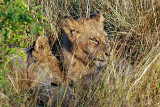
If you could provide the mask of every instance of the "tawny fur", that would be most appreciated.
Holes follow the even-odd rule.
[[[104,58],[106,50],[106,45],[108,45],[106,42],[106,34],[103,27],[104,17],[100,14],[97,15],[91,18],[82,18],[78,20],[75,20],[71,18],[70,19],[66,19],[62,26],[62,28],[66,36],[67,35],[69,39],[69,40],[73,45],[73,46],[72,50],[69,51],[64,48],[62,51],[64,58],[64,64],[68,67],[67,72],[67,77],[75,81],[86,75],[94,72],[95,70],[95,66],[97,66],[93,63],[97,63],[94,61],[103,60],[104,60]]]
[[[35,57],[36,61],[34,64],[30,65],[28,69],[30,73],[35,68],[45,65],[46,67],[48,66],[51,71],[51,72],[48,73],[51,75],[48,75],[52,78],[56,78],[58,80],[56,81],[63,82],[65,81],[65,77],[64,73],[60,70],[60,67],[59,62],[56,57],[52,55],[52,53],[51,49],[49,45],[48,38],[43,36],[40,36],[36,41],[34,48],[34,51],[32,53],[33,56]]]

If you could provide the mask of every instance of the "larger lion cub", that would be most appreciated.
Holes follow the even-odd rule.
[[[101,14],[97,14],[97,15],[92,16],[89,18],[81,18],[77,20],[75,20],[71,18],[66,19],[62,25],[63,34],[62,41],[62,53],[64,61],[64,66],[67,70],[67,77],[75,81],[86,75],[96,71],[96,69],[99,65],[100,66],[104,65],[105,59],[105,55],[107,51],[106,48],[108,45],[106,42],[106,34],[104,30],[103,21],[104,23],[104,18]]]

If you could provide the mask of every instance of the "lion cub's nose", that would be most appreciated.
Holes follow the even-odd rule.
[[[105,52],[106,57],[107,56],[110,56],[110,52]]]
[[[107,61],[105,60],[97,60],[99,61],[95,61],[96,71],[97,72],[101,71],[101,69],[104,69],[107,65]]]

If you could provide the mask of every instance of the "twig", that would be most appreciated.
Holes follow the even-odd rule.
[[[144,70],[144,71],[140,77],[136,80],[131,88],[132,89],[142,78],[148,71],[148,70],[151,66],[158,58],[160,56],[160,52],[159,54],[155,56],[155,57],[152,61]]]

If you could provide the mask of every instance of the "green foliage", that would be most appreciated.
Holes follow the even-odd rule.
[[[29,5],[23,0],[3,0],[0,6],[0,36],[0,46],[1,50],[0,54],[0,58],[3,62],[4,58],[2,57],[14,53],[13,50],[14,47],[23,48],[27,47],[27,46],[32,43],[32,39],[28,39],[30,38],[34,38],[36,36],[34,35],[43,34],[44,26],[45,25],[41,22],[45,19],[43,16],[42,12],[38,11],[37,12],[38,8],[37,7],[33,8],[29,7]]]
[[[25,0],[4,0],[0,1],[0,88],[4,88],[8,86],[7,85],[8,80],[6,80],[6,73],[9,72],[9,69],[7,69],[7,65],[10,61],[14,55],[19,55],[22,57],[24,57],[24,53],[20,52],[19,47],[20,49],[28,47],[28,45],[31,45],[34,39],[37,35],[39,35],[43,34],[43,30],[45,29],[45,25],[43,22],[46,20],[43,14],[40,10],[41,6],[32,6],[34,7],[29,6]]]
[[[41,15],[33,9],[31,10],[27,4],[22,0],[14,0],[10,1],[8,0],[4,0],[3,5],[0,6],[0,31],[2,34],[1,42],[14,47],[25,47],[25,44],[20,44],[20,43],[24,38],[28,36],[32,36],[42,32],[43,30],[43,24],[42,24],[39,22],[43,19],[42,15]]]

